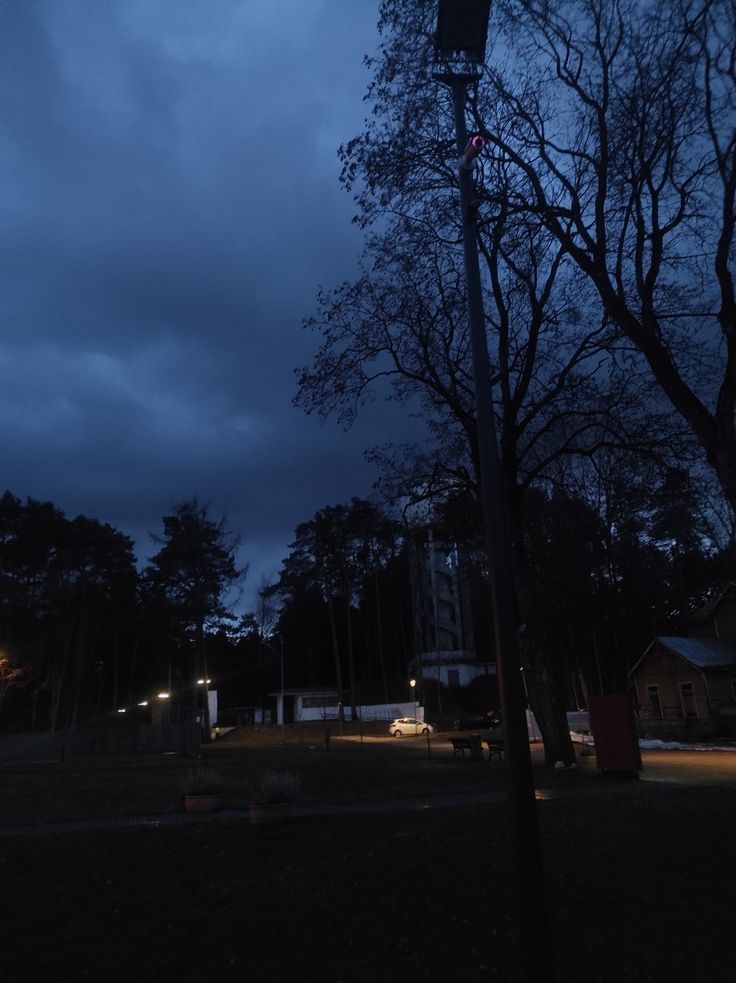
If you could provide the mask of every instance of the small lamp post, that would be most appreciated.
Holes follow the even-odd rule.
[[[203,741],[208,744],[212,739],[213,732],[211,725],[209,695],[209,685],[213,679],[206,677],[196,679],[196,687],[203,687],[198,692],[197,705],[201,706],[202,714],[202,727]]]
[[[416,678],[409,679],[409,684],[411,691],[414,708],[413,716],[416,720],[417,712],[416,687]]]
[[[159,706],[159,722],[169,724],[171,721],[171,705],[170,703],[171,695],[169,691],[162,691],[157,694],[157,700],[160,701]]]
[[[497,662],[508,767],[508,787],[516,844],[517,868],[520,881],[521,929],[526,983],[552,980],[550,937],[546,909],[543,872],[519,652],[505,491],[503,484],[494,417],[477,242],[472,173],[475,159],[482,151],[486,141],[479,133],[468,139],[465,116],[468,85],[475,85],[482,77],[491,0],[438,0],[438,17],[435,44],[436,68],[433,78],[451,88],[458,153],[458,167],[468,314],[473,363],[480,484],[492,589]]]

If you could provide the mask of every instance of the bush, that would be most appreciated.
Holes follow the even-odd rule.
[[[292,772],[275,772],[269,771],[264,774],[254,795],[254,800],[259,803],[267,804],[271,803],[292,802],[298,799],[301,793],[301,780],[298,775]]]
[[[190,771],[182,783],[182,790],[184,794],[193,795],[209,795],[219,793],[222,789],[222,778],[217,772],[204,766],[198,766]]]

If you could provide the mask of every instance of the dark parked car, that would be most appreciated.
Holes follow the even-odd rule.
[[[454,721],[454,730],[460,730],[492,729],[499,726],[501,722],[500,714],[492,710],[482,715],[472,715],[460,717]]]

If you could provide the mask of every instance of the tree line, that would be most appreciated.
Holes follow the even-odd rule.
[[[7,491],[0,500],[0,725],[4,729],[56,729],[107,716],[164,690],[179,706],[203,707],[201,679],[211,679],[223,707],[268,707],[268,694],[285,685],[337,689],[349,717],[360,703],[404,700],[408,693],[408,666],[422,645],[413,562],[429,533],[463,552],[478,660],[495,660],[478,502],[471,494],[458,495],[414,514],[360,498],[323,508],[299,525],[277,580],[261,583],[254,610],[243,613],[239,598],[245,572],[235,561],[239,537],[195,499],[179,503],[165,518],[154,556],[139,571],[130,539],[112,527],[81,515],[70,520],[51,503],[19,499]],[[549,654],[550,683],[564,708],[585,705],[589,692],[622,691],[627,672],[654,634],[673,631],[733,569],[733,549],[716,545],[691,474],[628,468],[617,458],[594,476],[569,474],[567,486],[526,495],[524,530],[536,608]],[[444,713],[475,709],[472,692],[445,694]],[[423,692],[429,716],[438,712],[437,694],[428,685]]]
[[[173,696],[189,693],[193,702],[197,699],[196,680],[207,675],[205,636],[217,629],[227,615],[227,594],[243,576],[235,562],[235,541],[222,521],[214,520],[196,499],[182,502],[163,520],[164,534],[153,538],[159,549],[144,568],[138,571],[131,539],[108,524],[81,515],[69,520],[54,504],[29,498],[24,502],[7,490],[0,500],[0,701],[4,728],[54,729],[75,727],[79,723],[134,705],[152,690],[171,690]]]

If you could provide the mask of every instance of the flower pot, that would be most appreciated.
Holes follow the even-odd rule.
[[[221,797],[219,793],[184,793],[184,809],[188,812],[211,812],[220,810],[221,801]]]
[[[294,804],[290,802],[284,803],[252,803],[249,808],[250,821],[251,825],[257,825],[276,822],[290,818],[294,812]]]

